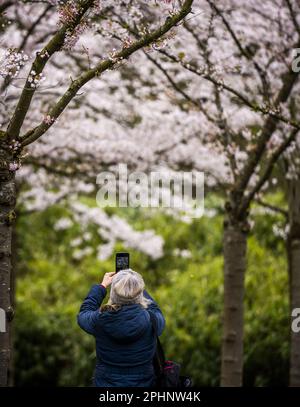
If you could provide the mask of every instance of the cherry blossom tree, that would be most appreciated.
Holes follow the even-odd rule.
[[[287,248],[289,271],[290,293],[290,303],[291,317],[293,314],[293,309],[300,309],[300,226],[300,182],[299,171],[298,174],[287,180],[288,200],[289,207],[288,214],[288,225]],[[290,370],[290,386],[296,387],[300,387],[300,351],[299,353],[300,343],[299,334],[291,330]],[[299,149],[297,155],[299,160]]]
[[[179,23],[190,8],[190,4],[183,3],[182,14],[178,17],[176,1],[151,2],[152,8],[144,2],[105,2],[78,29],[67,30],[61,52],[54,51],[41,71],[41,60],[29,72],[26,85],[34,91],[33,109],[13,115],[13,108],[20,103],[19,90],[22,74],[28,64],[27,55],[34,53],[57,32],[57,19],[66,25],[73,14],[71,1],[61,6],[57,15],[52,4],[25,4],[27,13],[20,13],[12,2],[4,2],[10,24],[5,28],[4,47],[7,53],[3,66],[5,80],[2,87],[6,102],[0,107],[4,127],[17,130],[20,117],[24,129],[22,138],[12,142],[13,158],[10,163],[11,170],[16,170],[22,161],[23,167],[18,172],[19,183],[31,189],[21,197],[30,206],[30,196],[34,199],[33,208],[40,208],[62,197],[94,189],[95,175],[102,169],[114,170],[119,162],[125,162],[133,169],[148,171],[162,165],[171,170],[205,170],[207,184],[223,193],[226,198],[224,229],[224,268],[225,286],[222,361],[222,385],[238,386],[242,384],[243,348],[243,303],[250,205],[263,191],[277,161],[286,149],[293,148],[299,126],[297,114],[292,114],[299,95],[298,73],[291,71],[292,49],[299,47],[299,5],[289,0],[266,1],[263,5],[256,0],[246,1],[229,0],[221,1],[198,0],[193,6],[193,13]],[[158,21],[169,25],[176,16],[179,27],[175,37],[174,30],[145,43],[144,53],[132,54],[129,65],[126,57],[128,50],[151,33]],[[57,196],[53,196],[52,185],[61,189]],[[114,224],[102,214],[103,225]],[[80,209],[72,204],[75,216],[80,216]],[[100,79],[89,81],[90,76],[100,74]],[[28,103],[31,92],[26,92],[24,101]],[[116,238],[109,232],[108,244]],[[62,114],[66,103],[70,107]],[[120,46],[124,55],[117,54]],[[95,72],[99,59],[101,67]],[[82,90],[81,81],[87,80]]]
[[[300,141],[298,135],[296,148],[288,148],[280,161],[281,172],[279,172],[279,176],[284,179],[287,202],[287,208],[271,205],[264,200],[258,199],[259,203],[269,210],[283,215],[283,226],[279,227],[274,224],[275,232],[285,241],[286,245],[288,265],[289,287],[289,291],[291,326],[294,318],[294,310],[300,308],[299,286],[300,276],[300,266],[299,245],[300,237],[299,232],[300,188],[300,168],[299,153]],[[290,386],[295,387],[300,387],[300,365],[299,342],[299,334],[291,329],[290,358]],[[274,178],[275,183],[282,183],[282,179]]]
[[[180,4],[173,2],[171,11],[162,10],[157,20],[147,23],[145,17],[150,7],[159,7],[158,2],[120,1],[116,2],[88,0],[77,1],[69,0],[68,1],[30,2],[6,1],[1,6],[1,12],[7,12],[3,24],[11,24],[10,16],[18,15],[19,30],[15,32],[8,27],[5,33],[4,43],[8,40],[9,33],[17,43],[16,47],[11,46],[6,49],[1,62],[2,90],[4,96],[4,106],[1,106],[3,118],[2,123],[0,150],[1,163],[0,180],[0,198],[1,218],[0,227],[1,245],[0,268],[1,272],[0,307],[5,310],[8,322],[6,332],[0,335],[0,385],[5,386],[8,382],[8,371],[10,356],[10,322],[13,315],[10,292],[11,270],[11,249],[12,227],[15,216],[16,195],[15,174],[23,157],[24,148],[39,140],[58,119],[69,104],[75,100],[82,88],[92,80],[101,77],[106,71],[115,69],[139,50],[164,40],[168,33],[190,13],[193,0],[187,0]],[[102,29],[103,22],[108,25],[107,30],[113,29],[105,18],[106,11],[115,9],[117,13],[124,12],[124,18],[130,19],[130,24],[140,20],[143,28],[137,39],[123,38],[121,46],[117,49],[102,48],[103,54],[86,55],[87,65],[78,60],[78,71],[69,71],[66,63],[63,70],[65,74],[60,77],[60,86],[57,86],[51,96],[51,102],[45,103],[45,98],[34,98],[38,93],[38,88],[44,83],[46,78],[60,61],[64,52],[69,54],[81,35],[88,31],[95,34]],[[35,48],[33,57],[26,56],[24,49],[29,42]],[[46,110],[42,120],[36,114],[42,106]],[[18,86],[11,94],[8,89],[18,81]],[[31,21],[30,12],[34,13],[34,21]],[[160,3],[169,7],[169,1]],[[24,81],[20,75],[26,71]],[[58,12],[53,16],[53,12],[56,8]],[[70,77],[66,81],[66,72]],[[32,41],[33,36],[39,39]],[[51,67],[48,63],[53,60]]]
[[[228,169],[219,183],[226,196],[224,230],[224,305],[222,361],[222,386],[240,386],[242,382],[243,352],[243,312],[244,280],[246,268],[247,238],[250,228],[248,217],[251,203],[264,188],[278,159],[287,148],[295,148],[295,139],[299,129],[299,117],[293,114],[293,105],[297,105],[299,92],[298,73],[292,70],[292,50],[299,47],[299,5],[289,1],[266,2],[262,5],[256,1],[240,2],[229,0],[221,3],[210,0],[197,3],[194,13],[200,16],[197,21],[192,18],[182,23],[187,32],[178,38],[172,49],[163,49],[159,51],[160,57],[148,55],[146,56],[165,77],[166,86],[173,89],[182,105],[187,105],[199,114],[199,123],[209,131],[201,137],[213,151],[218,150]],[[119,17],[119,23],[124,27],[123,19]],[[134,27],[129,28],[134,36],[135,31]]]

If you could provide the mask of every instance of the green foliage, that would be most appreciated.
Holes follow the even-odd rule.
[[[94,345],[90,337],[81,334],[76,324],[75,318],[76,310],[68,307],[61,312],[51,309],[47,310],[47,307],[38,309],[35,306],[36,302],[25,301],[25,303],[21,302],[18,306],[18,314],[16,322],[16,370],[15,378],[17,386],[73,386],[83,384],[89,385],[92,375],[92,370],[94,362]]]
[[[99,282],[103,273],[114,269],[114,257],[102,262],[96,260],[96,251],[80,260],[74,260],[71,242],[82,232],[77,224],[64,231],[55,231],[54,225],[60,216],[69,216],[68,210],[59,205],[42,212],[18,219],[18,259],[17,310],[15,322],[16,376],[16,385],[89,386],[95,362],[94,339],[79,329],[76,322],[76,316],[81,302],[92,284]],[[132,267],[143,274],[149,290],[161,307],[168,323],[162,338],[167,357],[182,363],[184,373],[191,374],[196,385],[219,386],[220,364],[222,301],[223,296],[222,217],[219,198],[213,195],[206,200],[206,206],[216,210],[216,215],[212,217],[207,216],[188,224],[157,211],[137,209],[109,209],[110,214],[116,213],[124,217],[138,230],[153,229],[165,238],[164,257],[155,261],[143,254],[130,249]],[[245,384],[251,386],[286,385],[288,374],[289,331],[288,288],[284,244],[280,239],[272,234],[273,217],[257,213],[254,217],[255,227],[249,241],[248,269],[246,279],[245,318]],[[91,240],[86,244],[95,249],[101,241],[91,226]],[[191,253],[189,259],[174,253],[175,249],[187,250]],[[126,249],[118,242],[116,251]]]
[[[156,293],[156,298],[161,306],[167,322],[166,329],[162,337],[168,359],[173,359],[182,364],[184,373],[192,375],[196,384],[208,386],[217,386],[219,382],[220,359],[222,282],[222,260],[219,256],[214,259],[210,258],[203,258],[199,264],[192,263],[184,273],[178,270],[173,272],[168,286],[159,287]]]
[[[167,320],[167,329],[162,337],[170,359],[176,359],[183,365],[185,372],[191,374],[198,385],[205,386],[218,386],[220,381],[221,317],[222,313],[223,283],[222,269],[223,261],[221,257],[205,257],[197,264],[189,263],[188,269],[183,273],[178,271],[173,272],[169,286],[159,287],[156,293],[156,297],[161,305]],[[275,257],[258,244],[255,238],[251,237],[249,241],[248,269],[246,277],[245,320],[245,385],[265,386],[272,385],[286,385],[288,374],[288,352],[289,330],[288,292],[286,266],[284,257]]]
[[[290,325],[288,295],[288,285],[287,266],[283,250],[268,251],[252,237],[249,241],[249,265],[246,277],[245,350],[245,381],[246,385],[263,386],[271,386],[288,385],[288,369]]]

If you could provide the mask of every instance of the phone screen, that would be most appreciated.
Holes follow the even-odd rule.
[[[120,271],[121,270],[128,269],[129,267],[129,253],[117,253],[116,256],[116,272]]]

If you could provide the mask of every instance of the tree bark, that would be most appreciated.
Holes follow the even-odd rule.
[[[287,251],[289,272],[290,304],[290,311],[296,308],[300,308],[300,178],[288,181],[289,223],[290,228],[287,243]],[[291,330],[290,357],[290,387],[300,387],[300,332],[296,333]]]
[[[221,386],[232,387],[237,387],[242,386],[243,360],[243,336],[244,314],[243,310],[244,294],[245,289],[244,286],[246,266],[247,236],[243,223],[235,222],[232,219],[224,222],[224,237],[223,241],[224,259],[224,298],[223,321],[222,356]]]
[[[17,227],[17,222],[15,222],[12,228],[12,256],[11,277],[10,282],[11,280],[10,291],[11,305],[13,310],[15,310],[16,300],[16,288],[17,266],[17,260],[18,250]],[[15,373],[14,356],[15,353],[14,348],[14,342],[15,324],[12,319],[10,326],[10,362],[8,376],[8,387],[14,387],[14,381]],[[17,217],[16,221],[19,218]]]
[[[11,304],[11,292],[10,288],[11,282],[11,252],[12,226],[15,216],[16,193],[15,184],[15,172],[10,170],[10,165],[13,161],[13,156],[7,144],[0,140],[0,307],[5,313],[6,317],[5,332],[0,332],[0,387],[7,386],[9,382],[9,371],[11,351],[11,344],[10,335],[11,329],[10,325],[13,315],[13,310]]]

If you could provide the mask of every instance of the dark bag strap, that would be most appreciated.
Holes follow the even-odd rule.
[[[154,362],[154,368],[157,376],[161,375],[163,372],[164,367],[165,363],[165,356],[163,348],[161,343],[157,334],[157,322],[155,317],[153,313],[149,311],[150,320],[152,325],[153,329],[156,339],[156,352],[155,354],[153,364]]]

